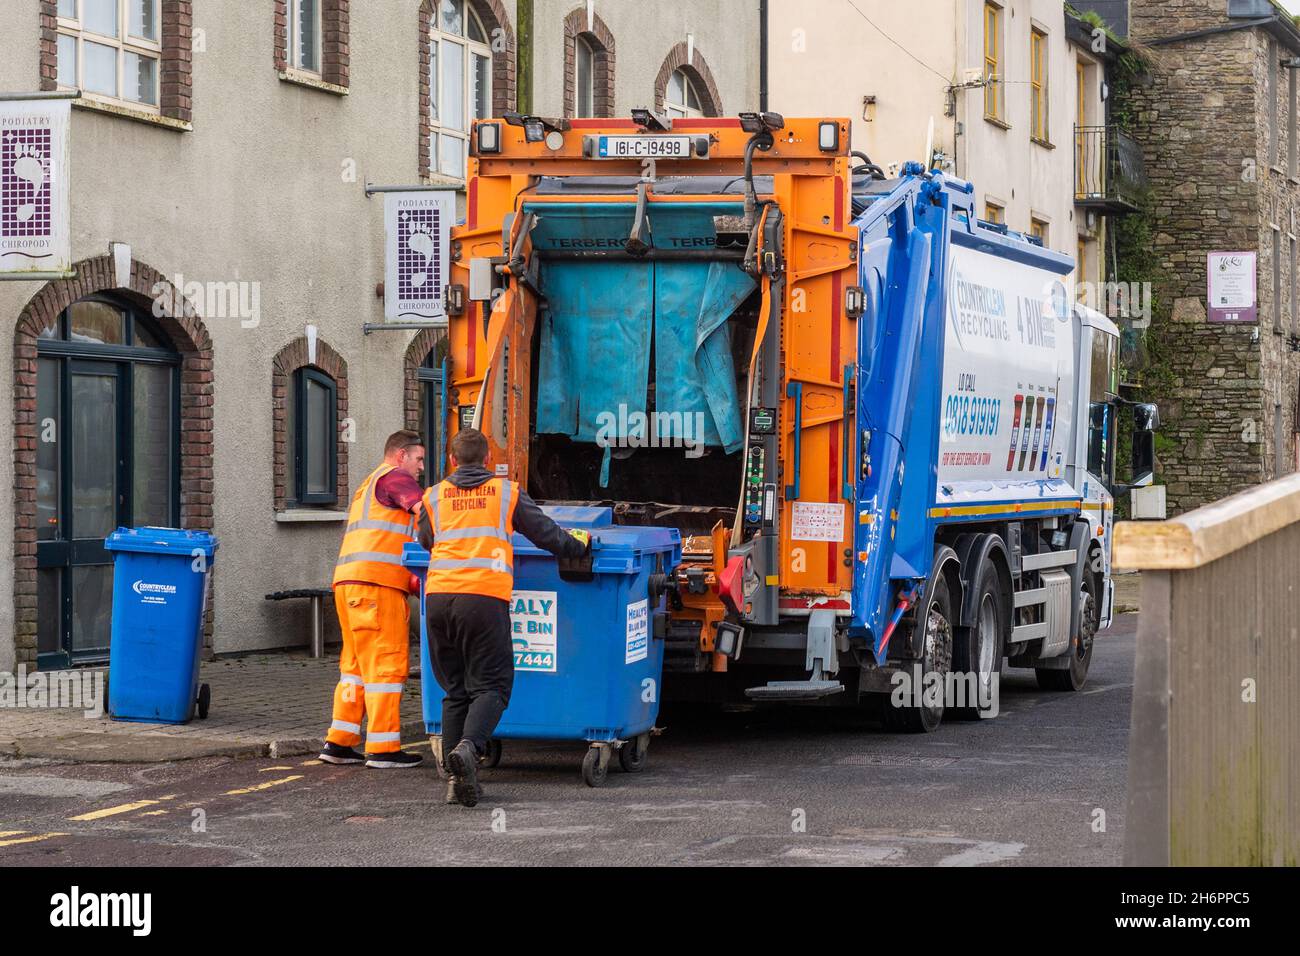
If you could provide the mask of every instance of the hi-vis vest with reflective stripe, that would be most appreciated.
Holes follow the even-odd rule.
[[[376,499],[376,486],[380,478],[395,469],[393,465],[384,464],[370,474],[355,494],[349,510],[348,521],[333,579],[334,584],[345,581],[359,581],[407,590],[411,574],[401,563],[404,544],[415,540],[415,518],[406,511],[385,506]]]
[[[501,478],[492,478],[475,488],[459,488],[444,480],[427,491],[424,501],[434,536],[425,593],[476,594],[510,600],[513,587],[513,513],[517,498],[514,482]]]

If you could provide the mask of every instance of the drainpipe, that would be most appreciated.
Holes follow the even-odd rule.
[[[759,0],[759,112],[768,112],[768,48],[769,44],[768,29],[768,0]]]
[[[533,0],[517,0],[516,11],[517,34],[516,69],[516,111],[523,115],[531,115],[533,111]]]

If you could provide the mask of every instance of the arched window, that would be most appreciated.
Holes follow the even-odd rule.
[[[675,117],[699,117],[704,115],[700,98],[689,76],[681,68],[671,72],[665,95],[665,110],[667,115]]]
[[[670,117],[714,117],[723,115],[721,97],[711,71],[700,51],[685,42],[679,42],[671,49],[661,65],[655,81],[655,107]]]
[[[37,659],[44,667],[101,661],[108,656],[111,619],[113,562],[103,542],[117,527],[176,526],[180,523],[180,355],[149,313],[112,295],[96,294],[72,303],[40,329],[37,340],[36,421]]]
[[[444,475],[447,448],[446,431],[449,341],[445,330],[429,328],[418,332],[408,346],[405,359],[406,377],[406,427],[419,432],[423,439],[426,450],[424,484],[430,486],[441,480]]]
[[[595,53],[589,40],[584,36],[578,36],[576,40],[575,116],[581,118],[594,117],[594,87]]]
[[[335,509],[346,496],[348,487],[348,442],[342,438],[352,428],[348,417],[347,362],[322,338],[301,336],[284,346],[272,360],[272,407],[274,470],[273,506],[276,513],[308,508]]]
[[[613,116],[615,93],[614,85],[615,43],[613,35],[603,20],[584,6],[575,9],[567,15],[563,23],[565,70],[564,110],[566,116],[579,118],[608,117]]]
[[[339,436],[337,411],[338,385],[331,376],[317,368],[303,367],[295,371],[288,409],[288,439],[291,444],[291,453],[286,456],[286,487],[297,505],[337,505],[338,493],[336,484]]]
[[[455,179],[464,179],[469,131],[472,120],[492,116],[493,63],[489,35],[476,11],[463,0],[440,0],[430,21],[428,83],[429,95],[429,172]]]

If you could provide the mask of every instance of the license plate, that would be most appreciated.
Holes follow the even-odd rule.
[[[690,136],[633,136],[612,135],[598,137],[598,158],[613,159],[668,158],[679,159],[690,159]]]

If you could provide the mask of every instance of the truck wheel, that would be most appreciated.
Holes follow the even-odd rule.
[[[1079,691],[1084,687],[1090,665],[1095,635],[1098,629],[1099,617],[1091,575],[1085,575],[1080,592],[1080,623],[1070,647],[1070,666],[1066,669],[1036,669],[1036,677],[1040,689],[1056,691]]]
[[[203,683],[199,688],[196,700],[197,714],[200,719],[206,719],[209,713],[211,697],[210,685]]]
[[[963,675],[976,674],[976,680],[973,687],[968,678],[961,684],[968,692],[973,691],[978,695],[972,705],[953,709],[952,716],[961,719],[988,718],[997,712],[992,704],[998,691],[1003,662],[1003,638],[1007,616],[998,572],[992,562],[985,561],[979,572],[975,623],[973,627],[957,629],[953,646],[953,672]]]
[[[896,706],[892,694],[883,696],[883,721],[887,730],[906,733],[928,733],[938,729],[944,714],[944,677],[950,669],[953,645],[952,613],[950,596],[945,578],[941,573],[935,582],[935,594],[924,626],[925,634],[921,660],[906,662],[910,669],[909,676],[914,678],[919,673],[921,685],[910,689],[903,706]],[[921,699],[919,707],[913,702]]]

